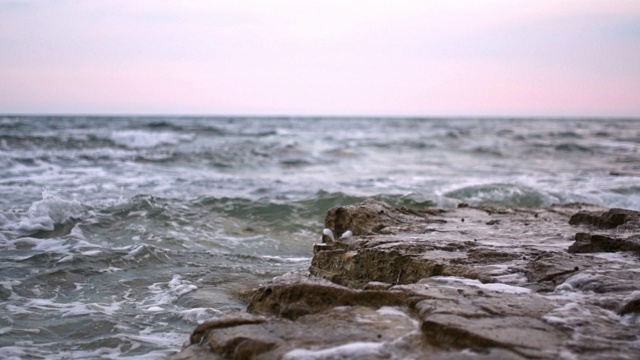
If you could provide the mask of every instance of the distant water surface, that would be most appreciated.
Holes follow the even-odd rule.
[[[325,213],[331,206],[344,205],[375,197],[396,206],[415,208],[433,205],[452,208],[461,202],[502,206],[541,207],[555,203],[582,202],[640,210],[640,120],[513,119],[404,119],[316,118],[26,117],[6,116],[0,118],[0,358],[156,358],[179,349],[197,323],[244,306],[242,294],[247,289],[283,273],[309,267],[313,242],[320,239]]]

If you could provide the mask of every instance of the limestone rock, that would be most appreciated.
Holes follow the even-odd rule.
[[[575,238],[576,242],[567,249],[571,253],[587,253],[610,252],[629,251],[634,252],[640,255],[640,236],[636,235],[630,236],[625,238],[621,238],[598,234],[582,233],[576,233]]]
[[[637,228],[640,224],[640,213],[636,211],[621,209],[617,209],[613,208],[605,212],[580,212],[572,216],[569,221],[571,225],[586,224],[604,229],[611,229],[627,224]]]
[[[465,206],[454,209],[398,209],[370,199],[362,203],[332,208],[327,215],[324,225],[338,235],[350,230],[353,236],[335,241],[325,238],[323,243],[314,245],[314,256],[309,270],[284,275],[252,291],[246,313],[229,314],[206,322],[196,328],[186,348],[171,359],[237,358],[242,359],[331,359],[349,358],[370,359],[564,359],[640,358],[640,223],[637,212],[619,209],[609,210],[586,204],[557,205],[544,209],[511,209]]]
[[[192,333],[190,339],[190,344],[200,344],[210,331],[214,329],[228,328],[246,324],[255,324],[267,321],[262,317],[253,316],[243,313],[237,314],[229,314],[223,317],[207,321],[199,325]]]
[[[362,203],[353,205],[336,207],[329,210],[325,220],[325,228],[331,229],[337,238],[347,231],[351,231],[354,236],[377,234],[392,231],[397,232],[397,229],[409,229],[417,223],[424,222],[425,218],[419,213],[406,208],[398,209],[393,208],[382,202],[370,199]],[[330,242],[330,240],[324,235],[323,242]]]
[[[570,255],[563,252],[550,252],[546,251],[539,254],[529,261],[525,268],[525,274],[529,282],[539,285],[536,289],[546,291],[553,291],[557,285],[561,284],[572,275],[579,272],[581,268],[584,269],[592,266],[592,260]]]
[[[255,292],[251,299],[247,310],[253,313],[278,315],[282,317],[294,320],[302,316],[320,312],[338,306],[366,306],[376,308],[387,305],[400,305],[405,304],[404,293],[400,292],[377,290],[356,290],[334,284],[325,280],[314,277],[310,278],[298,273],[298,279],[294,282],[289,282],[279,279],[267,286],[262,287]]]

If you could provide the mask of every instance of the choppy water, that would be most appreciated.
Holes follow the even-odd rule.
[[[535,207],[568,202],[583,202],[640,210],[640,121],[619,120],[467,119],[174,118],[0,117],[0,358],[155,358],[179,349],[197,323],[243,306],[242,291],[280,274],[309,266],[313,241],[319,240],[325,213],[332,206],[352,203],[373,195],[394,205],[417,207],[428,205],[454,206],[460,202]]]

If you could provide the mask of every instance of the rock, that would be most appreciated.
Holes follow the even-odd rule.
[[[625,299],[625,300],[618,312],[619,315],[636,314],[640,314],[640,291],[634,291],[631,295],[629,299]]]
[[[607,229],[611,229],[627,223],[632,223],[636,229],[640,226],[640,213],[636,211],[621,209],[611,209],[603,213],[586,212],[580,212],[572,216],[569,222],[573,225],[586,224],[594,226],[598,228]]]
[[[575,243],[568,248],[568,252],[573,253],[588,253],[609,252],[630,251],[640,255],[640,235],[635,235],[624,238],[619,238],[610,236],[586,233],[577,233],[575,236]]]
[[[463,279],[447,278],[432,278],[422,280],[417,284],[400,286],[405,290],[413,292],[413,298],[423,298],[416,302],[414,307],[421,320],[421,329],[428,342],[437,348],[449,350],[471,349],[480,353],[489,348],[509,349],[512,354],[524,357],[547,358],[558,358],[560,351],[560,345],[569,338],[566,333],[544,322],[541,318],[556,306],[554,302],[534,294],[529,289],[509,286],[492,288],[481,283],[470,282]]]
[[[400,305],[405,304],[404,293],[400,292],[375,290],[356,290],[334,284],[328,281],[314,277],[309,277],[302,274],[290,274],[285,279],[281,278],[273,281],[269,286],[262,287],[256,291],[251,299],[247,310],[253,313],[278,315],[282,317],[294,320],[302,316],[320,312],[338,306],[366,306],[376,308],[387,305]],[[297,279],[291,283],[291,276],[299,275]]]
[[[389,359],[392,353],[397,358],[426,355],[428,346],[421,344],[417,322],[409,316],[403,308],[386,307],[378,309],[358,306],[336,307],[312,316],[303,316],[294,321],[281,318],[274,318],[265,323],[240,325],[230,328],[213,329],[207,338],[207,347],[214,353],[229,358],[251,359],[255,358],[270,359],[351,358],[348,356],[321,357],[327,355],[351,354],[355,351],[366,356],[360,358],[373,359]],[[193,345],[186,348],[199,348]]]
[[[247,324],[255,324],[267,321],[262,317],[258,317],[243,313],[237,314],[230,314],[220,318],[207,321],[199,325],[192,333],[190,337],[190,344],[200,344],[207,336],[211,330],[232,327]]]
[[[525,275],[530,282],[538,285],[537,289],[540,291],[553,291],[557,285],[561,284],[569,277],[583,269],[591,267],[593,262],[589,259],[577,257],[561,252],[550,252],[546,251],[539,254],[528,262],[525,268]]]
[[[286,274],[254,290],[245,313],[228,314],[204,323],[196,328],[184,350],[170,359],[238,358],[249,359],[328,359],[349,358],[372,359],[558,359],[640,358],[640,253],[638,212],[619,209],[609,210],[586,204],[555,205],[545,209],[511,209],[480,207],[464,204],[455,209],[398,209],[377,201],[370,200],[359,204],[337,207],[329,210],[324,225],[338,235],[350,230],[354,236],[334,241],[326,238],[314,247],[314,256],[309,270]]]
[[[519,246],[535,240],[530,237],[522,238],[522,234],[529,234],[526,223],[534,221],[538,213],[509,209],[477,208],[466,206],[449,212],[432,210],[409,213],[375,201],[369,201],[359,204],[335,208],[328,212],[325,226],[329,227],[338,224],[347,224],[355,229],[356,238],[331,244],[321,244],[316,248],[310,269],[311,274],[325,278],[342,285],[359,288],[372,281],[394,284],[412,283],[426,277],[442,275],[447,276],[458,276],[490,282],[496,281],[495,276],[507,277],[521,272],[526,261],[522,260],[523,256],[534,256],[538,253]],[[549,249],[553,249],[552,240],[557,235],[554,231],[560,229],[570,232],[570,226],[551,211],[545,218],[547,222],[554,221],[536,234],[538,249],[546,249],[545,243],[549,243]],[[516,245],[516,249],[508,249],[510,245]],[[497,264],[505,273],[498,272]]]
[[[392,286],[394,286],[392,284],[374,281],[372,281],[364,285],[363,289],[366,290],[387,290]]]
[[[378,234],[385,232],[393,231],[397,232],[397,228],[411,229],[411,226],[417,223],[424,223],[425,217],[419,213],[405,208],[399,209],[395,209],[384,203],[371,199],[359,204],[347,206],[335,207],[329,210],[325,222],[325,227],[332,230],[336,237],[338,237],[347,231],[351,231],[354,236]],[[329,242],[325,235],[322,242]]]

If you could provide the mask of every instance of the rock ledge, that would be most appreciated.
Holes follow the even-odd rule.
[[[620,209],[605,209],[586,204],[557,205],[544,209],[504,209],[468,206],[451,209],[428,208],[420,210],[393,208],[384,203],[369,200],[362,203],[334,208],[328,212],[324,225],[336,235],[351,231],[353,236],[335,241],[324,235],[322,242],[314,245],[314,256],[309,271],[286,274],[254,290],[246,313],[230,314],[206,322],[197,327],[185,348],[169,359],[334,359],[347,358],[370,359],[558,359],[640,359],[640,212]]]

